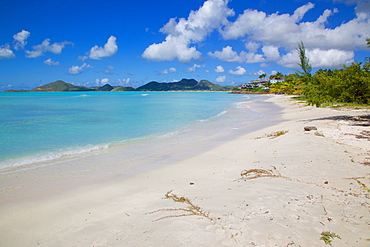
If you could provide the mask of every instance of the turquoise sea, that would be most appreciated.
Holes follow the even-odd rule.
[[[68,155],[84,153],[107,148],[125,143],[157,138],[161,136],[175,133],[185,128],[191,128],[198,123],[210,123],[217,119],[229,128],[237,128],[250,119],[263,118],[259,113],[241,106],[241,102],[250,101],[252,96],[229,94],[225,92],[27,92],[23,93],[0,93],[0,169],[16,166],[26,165],[41,161],[52,160]],[[242,120],[239,113],[237,118],[233,119],[232,111],[244,111]]]

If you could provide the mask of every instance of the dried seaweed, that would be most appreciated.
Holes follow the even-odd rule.
[[[273,173],[271,170],[257,169],[251,169],[247,170],[243,170],[240,175],[241,175],[242,179],[253,179],[261,177],[281,177],[281,175],[279,173],[278,175]]]
[[[169,215],[162,217],[161,217],[153,221],[163,220],[162,219],[178,217],[189,216],[193,216],[195,215],[203,217],[213,221],[216,219],[209,216],[209,212],[202,209],[201,208],[200,206],[196,205],[187,198],[185,197],[180,197],[175,194],[174,193],[173,195],[172,190],[165,194],[165,199],[171,199],[175,202],[185,203],[188,206],[185,208],[171,208],[161,209],[148,213],[151,214],[164,211],[178,211],[185,212],[182,214],[173,215]]]

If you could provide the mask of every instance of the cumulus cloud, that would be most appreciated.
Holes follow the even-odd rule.
[[[107,78],[103,78],[101,81],[102,84],[106,84],[109,83],[109,79]]]
[[[60,63],[56,61],[52,61],[52,59],[50,58],[46,60],[45,59],[44,64],[52,66],[56,66],[61,64]]]
[[[13,51],[11,50],[9,45],[7,43],[6,45],[0,46],[0,59],[11,59],[16,57]]]
[[[187,68],[187,72],[191,73],[196,71],[198,68],[205,67],[205,65],[201,65],[195,64],[191,67]]]
[[[248,51],[249,49],[249,52],[256,53],[258,49],[260,46],[261,45],[256,42],[251,41],[247,43],[246,42],[245,46]]]
[[[216,83],[221,83],[225,82],[226,78],[226,76],[218,76],[215,80]]]
[[[22,31],[14,35],[13,34],[14,42],[15,42],[14,49],[19,50],[19,49],[23,49],[26,44],[27,44],[27,41],[26,41],[30,35],[30,32],[26,31],[27,30],[22,30]]]
[[[84,60],[87,59],[87,58],[99,60],[104,57],[109,57],[114,55],[118,51],[118,47],[116,41],[116,37],[112,36],[111,35],[108,39],[107,43],[103,46],[105,47],[100,47],[96,45],[89,50],[88,56],[85,56],[80,59]]]
[[[166,74],[173,73],[177,71],[176,68],[171,67],[171,68],[163,70],[162,72],[161,70],[161,74]]]
[[[65,48],[66,45],[72,44],[72,42],[65,41],[63,42],[55,43],[51,44],[50,41],[50,39],[46,39],[40,44],[32,47],[35,50],[31,51],[26,50],[26,57],[29,58],[36,58],[44,55],[45,52],[50,52],[55,54],[59,54],[61,53],[63,48]]]
[[[146,48],[146,49],[142,55],[145,59],[156,61],[171,61],[177,59],[178,61],[187,63],[191,60],[200,58],[201,54],[192,44],[195,44],[204,41],[207,35],[227,22],[227,17],[234,14],[233,10],[227,8],[228,0],[208,0],[196,11],[191,11],[187,19],[183,18],[171,18],[169,21],[160,31],[167,35],[165,39],[162,43],[153,44]]]
[[[338,9],[326,9],[322,13],[316,20],[309,22],[302,22],[302,19],[309,10],[313,9],[316,5],[308,3],[295,10],[293,14],[280,14],[279,12],[268,15],[264,12],[250,9],[245,10],[244,13],[240,14],[234,22],[230,21],[221,28],[220,32],[225,40],[234,39],[245,42],[246,51],[237,52],[233,50],[231,46],[226,46],[220,51],[209,52],[208,56],[229,62],[250,63],[273,62],[291,68],[296,68],[299,62],[295,50],[299,42],[303,41],[308,52],[312,57],[311,61],[313,67],[335,68],[344,63],[346,64],[353,60],[355,50],[367,50],[365,39],[370,36],[370,16],[369,12],[358,12],[356,17],[348,22],[344,22],[335,28],[328,28],[326,25],[331,16],[338,13]],[[366,0],[339,0],[342,1],[356,3],[358,8]],[[257,51],[261,47],[262,53],[258,55]],[[361,8],[364,9],[363,4]]]
[[[264,72],[266,71],[260,70],[252,74],[259,76],[263,74],[267,74]]]
[[[274,13],[268,16],[265,12],[250,9],[245,10],[243,14],[239,15],[235,22],[229,22],[224,28],[221,33],[225,39],[236,39],[246,37],[251,40],[278,47],[282,47],[288,50],[293,50],[302,39],[307,48],[334,49],[344,50],[365,49],[366,45],[365,39],[370,36],[370,14],[360,14],[355,18],[333,29],[327,28],[325,25],[330,16],[338,12],[338,9],[330,10],[325,10],[321,16],[316,20],[311,22],[299,22],[307,12],[315,6],[311,3],[308,3],[295,10],[294,15]]]
[[[72,75],[76,75],[82,73],[83,69],[86,68],[94,68],[90,65],[85,63],[81,66],[73,66],[69,68],[68,73]]]
[[[267,66],[267,61],[291,68],[296,68],[298,63],[295,50],[299,42],[303,41],[308,52],[312,56],[311,61],[313,67],[335,68],[343,63],[347,63],[354,60],[354,51],[368,49],[366,45],[366,38],[370,37],[370,4],[368,0],[333,0],[352,5],[356,4],[356,15],[353,19],[343,22],[336,27],[329,27],[328,23],[333,15],[341,14],[337,8],[323,10],[317,19],[308,21],[302,21],[309,11],[315,8],[315,4],[309,2],[299,7],[292,13],[282,13],[278,12],[270,14],[262,11],[247,9],[230,22],[229,17],[234,15],[234,11],[228,8],[228,0],[208,0],[196,11],[192,11],[187,18],[171,18],[168,22],[160,31],[166,35],[165,41],[148,46],[142,55],[146,59],[156,61],[171,61],[176,59],[181,62],[189,63],[193,59],[199,59],[202,55],[196,45],[204,41],[211,32],[218,30],[224,40],[237,40],[244,43],[246,49],[236,51],[229,45],[215,51],[208,51],[208,56],[222,61],[242,63],[259,63],[263,66]]]
[[[342,2],[348,5],[357,5],[356,8],[356,13],[369,13],[370,11],[370,2],[367,0],[334,0],[334,2]]]
[[[341,64],[351,64],[354,60],[354,51],[345,51],[333,49],[327,50],[322,50],[317,48],[315,49],[307,49],[306,54],[309,59],[310,63],[312,67],[321,68],[334,68]],[[298,64],[299,64],[299,58],[295,50],[282,56],[278,63],[279,64],[285,67],[292,68],[300,68]]]
[[[262,49],[263,52],[265,57],[266,57],[266,60],[271,61],[278,61],[280,58],[280,54],[278,48],[278,47],[267,45],[268,46],[264,46]]]
[[[246,71],[243,67],[239,66],[238,66],[235,71],[229,70],[229,72],[227,73],[234,75],[243,75],[247,72]]]
[[[218,65],[214,71],[217,73],[223,73],[225,71],[223,67],[224,66],[219,65],[219,67]]]
[[[255,63],[264,61],[263,55],[250,52],[246,53],[248,52],[243,51],[239,54],[233,50],[231,46],[227,46],[221,49],[221,51],[209,52],[208,55],[214,58],[218,58],[220,60],[230,62],[235,62],[244,63],[242,62],[249,63]]]

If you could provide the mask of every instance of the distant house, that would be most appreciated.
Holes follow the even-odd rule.
[[[269,80],[271,84],[272,83],[282,82],[285,80],[281,79],[277,79],[273,78]]]
[[[256,84],[247,83],[245,83],[241,85],[240,88],[243,89],[250,89],[257,88],[260,86]]]
[[[281,82],[285,81],[282,79],[278,79],[272,78],[273,79],[266,78],[262,79],[256,79],[251,81],[247,83],[245,83],[239,86],[238,88],[243,89],[251,89],[261,87],[264,89],[270,89],[264,85],[269,82],[272,83]]]
[[[255,83],[262,84],[267,83],[271,80],[267,78],[263,78],[265,79],[256,79],[249,82],[250,83]]]

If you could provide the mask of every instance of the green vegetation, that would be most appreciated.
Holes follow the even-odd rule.
[[[325,243],[326,244],[332,245],[332,240],[335,238],[341,239],[342,238],[338,235],[334,233],[327,231],[326,232],[322,232],[321,235],[320,241],[321,240],[323,240]]]
[[[41,92],[60,91],[92,91],[92,90],[86,87],[80,86],[76,86],[72,84],[64,82],[64,81],[59,80],[36,88],[31,90],[31,91],[36,92]]]
[[[202,80],[199,82],[193,79],[183,79],[179,82],[159,83],[155,81],[150,82],[136,89],[138,91],[183,91],[187,90],[192,91],[204,90],[209,91],[226,91],[227,89],[222,86],[212,83],[206,80]]]
[[[183,79],[178,82],[160,83],[153,81],[146,84],[136,89],[132,87],[114,87],[108,84],[106,84],[100,87],[92,87],[88,88],[83,86],[76,86],[72,84],[59,80],[55,82],[49,83],[31,90],[8,90],[4,92],[50,92],[73,91],[231,91],[232,87],[228,86],[224,87],[210,82],[206,80],[202,80],[199,82],[193,79]]]
[[[342,68],[333,70],[327,69],[320,69],[315,74],[311,75],[312,66],[311,66],[307,57],[303,41],[298,45],[297,52],[300,60],[299,64],[302,70],[294,74],[288,75],[285,78],[284,82],[279,82],[271,85],[271,93],[278,93],[302,95],[304,100],[308,102],[310,105],[323,106],[321,105],[347,104],[370,105],[370,59],[368,56],[364,63],[354,62],[350,66],[342,65]],[[367,44],[370,48],[370,39],[367,39]]]

